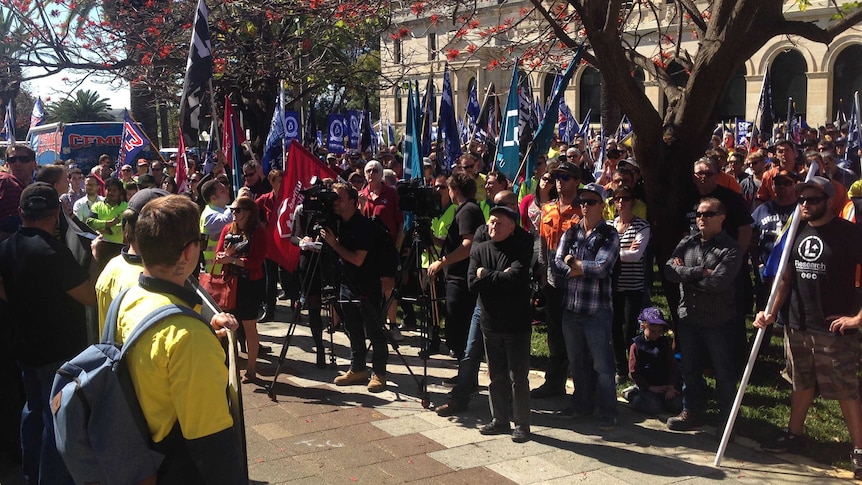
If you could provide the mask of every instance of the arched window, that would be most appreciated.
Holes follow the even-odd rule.
[[[395,122],[399,123],[403,121],[403,113],[402,109],[403,107],[402,96],[403,96],[401,87],[395,87],[394,96],[394,100],[395,108],[394,106],[395,114]]]
[[[805,113],[807,100],[807,78],[806,74],[807,66],[802,54],[795,50],[788,50],[777,55],[770,68],[770,76],[772,84],[773,102],[777,119],[786,120],[788,109],[788,101],[791,97],[795,105],[795,111],[797,115]]]
[[[719,119],[726,120],[736,118],[745,119],[746,97],[746,83],[745,76],[747,72],[744,64],[736,72],[731,79],[718,106],[716,112]]]
[[[838,56],[835,62],[833,72],[833,82],[832,119],[839,119],[839,111],[845,118],[849,118],[853,103],[853,96],[856,91],[862,91],[862,67],[860,67],[859,59],[862,58],[862,45],[857,44],[845,48]]]
[[[591,110],[593,111],[593,119],[595,120],[601,111],[601,75],[599,71],[592,67],[587,67],[582,74],[578,85],[579,107],[579,113],[578,117],[581,121],[585,118],[587,113]]]

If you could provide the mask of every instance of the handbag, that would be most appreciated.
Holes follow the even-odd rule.
[[[201,285],[210,295],[222,310],[232,310],[236,308],[237,300],[237,276],[223,271],[221,274],[200,273],[199,277],[199,281]]]

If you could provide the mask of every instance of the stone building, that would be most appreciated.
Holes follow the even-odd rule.
[[[463,117],[470,85],[477,84],[480,104],[488,84],[494,82],[502,106],[511,78],[511,71],[501,68],[491,69],[492,59],[511,56],[506,50],[514,47],[514,54],[522,53],[542,30],[543,18],[522,18],[523,12],[532,6],[527,0],[476,0],[478,25],[491,26],[511,22],[515,27],[503,35],[480,36],[477,29],[460,30],[453,24],[451,11],[402,11],[394,15],[391,33],[381,40],[381,61],[384,84],[408,80],[419,80],[422,90],[431,72],[439,99],[444,65],[449,58],[456,113]],[[804,116],[809,125],[821,125],[842,115],[849,117],[854,91],[862,90],[862,25],[842,33],[829,46],[794,37],[785,36],[773,38],[746,62],[733,78],[718,109],[719,119],[730,120],[736,117],[754,121],[765,74],[768,68],[771,78],[775,113],[778,119],[786,118],[788,98],[793,98],[796,112]],[[599,72],[591,66],[581,65],[566,92],[566,102],[580,121],[589,109],[598,114],[601,97]],[[655,17],[634,18],[628,23],[631,39],[639,38],[638,51],[649,58],[660,59]],[[406,90],[398,85],[381,89],[381,119],[390,119],[401,133],[406,115]],[[834,13],[829,0],[813,0],[808,8],[801,12],[795,0],[786,0],[787,18],[825,25]],[[546,99],[550,94],[557,69],[538,65],[522,67],[522,74],[530,77],[535,98]],[[639,70],[634,73],[651,101],[661,111],[667,101],[657,83]],[[655,0],[661,8],[662,23],[675,31],[680,18],[673,1]],[[667,67],[676,82],[684,83],[688,74],[672,61]],[[683,46],[690,50],[696,49],[696,39],[683,27]]]

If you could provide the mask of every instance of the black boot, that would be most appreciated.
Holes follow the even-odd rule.
[[[275,313],[275,304],[271,305],[267,304],[264,312],[257,321],[260,323],[265,323],[274,321]]]
[[[316,367],[324,370],[327,366],[325,348],[323,341],[323,325],[320,313],[320,308],[309,308],[309,324],[316,350]]]

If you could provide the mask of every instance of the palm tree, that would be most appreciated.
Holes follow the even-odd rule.
[[[111,108],[107,101],[100,98],[97,92],[86,90],[78,90],[75,94],[75,99],[67,99],[48,105],[46,109],[47,122],[53,122],[57,121],[64,122],[105,121],[112,121],[114,118],[108,112]]]

